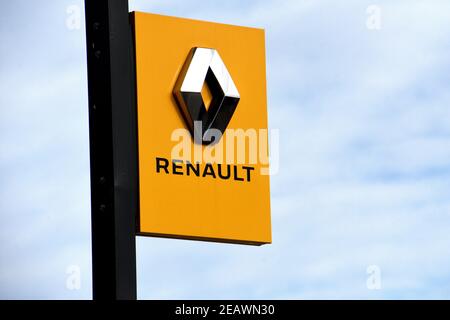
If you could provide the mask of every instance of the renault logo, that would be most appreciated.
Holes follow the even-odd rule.
[[[239,93],[228,71],[217,50],[210,48],[193,47],[190,52],[176,83],[173,93],[187,123],[192,135],[197,134],[194,123],[201,120],[201,137],[202,143],[207,144],[211,143],[210,139],[205,139],[210,129],[217,129],[223,134],[235,110],[240,99]]]

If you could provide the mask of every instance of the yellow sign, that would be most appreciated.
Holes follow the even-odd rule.
[[[139,180],[140,201],[139,235],[260,245],[271,242],[270,199],[267,147],[267,116],[264,30],[135,12],[133,16],[135,42],[138,120]]]

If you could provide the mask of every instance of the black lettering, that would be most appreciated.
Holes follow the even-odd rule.
[[[182,163],[182,160],[172,160],[172,170],[173,174],[178,175],[183,175],[183,171],[178,171],[179,169],[183,169],[183,166],[181,165],[176,164],[178,163]]]
[[[244,181],[244,179],[239,177],[238,174],[238,168],[235,164],[234,167],[234,180],[239,181]]]
[[[212,164],[208,163],[207,163],[204,169],[203,174],[202,176],[205,177],[206,175],[210,175],[214,178],[216,178],[216,176],[214,170],[212,166]]]
[[[247,171],[247,181],[250,182],[251,180],[251,171],[255,169],[254,167],[243,166],[242,168]]]
[[[167,159],[163,158],[158,158],[157,156],[156,161],[156,172],[159,173],[160,171],[160,169],[165,169],[163,170],[167,173],[165,174],[169,174],[168,165],[169,167],[169,161]],[[165,164],[160,164],[163,163]]]
[[[197,177],[200,175],[200,168],[199,163],[196,163],[194,168],[194,165],[192,163],[188,162],[187,163],[187,174],[189,177],[191,169]]]
[[[222,179],[229,179],[231,175],[230,164],[226,165],[227,169],[227,174],[225,177],[222,173],[222,165],[220,164],[218,164],[218,176]]]
[[[175,159],[171,161],[162,157],[156,157],[156,172],[159,173],[165,172],[166,174],[183,175],[185,174],[189,176],[194,175],[198,177],[203,177],[210,176],[216,180],[218,173],[218,178],[225,180],[231,179],[232,172],[231,167],[233,165],[233,179],[236,181],[245,181],[250,182],[252,177],[252,172],[256,167],[246,166],[239,167],[238,165],[222,164],[217,164],[217,167],[211,163],[207,163],[203,166],[199,163],[192,163],[188,161],[185,162],[179,159]],[[169,169],[170,162],[172,162],[171,168]]]

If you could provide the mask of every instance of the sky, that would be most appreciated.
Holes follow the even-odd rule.
[[[269,127],[280,131],[280,170],[271,179],[271,201],[273,244],[259,247],[137,237],[138,298],[146,299],[450,299],[450,293],[450,89],[450,4],[449,0],[345,1],[322,0],[262,1],[130,0],[130,9],[175,16],[263,28],[266,32],[266,50]],[[70,0],[2,1],[0,19],[0,259],[0,299],[88,299],[92,298],[87,83],[83,1]],[[72,282],[74,274],[79,275],[79,282]]]

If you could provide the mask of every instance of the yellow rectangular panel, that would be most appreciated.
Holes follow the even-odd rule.
[[[137,90],[140,212],[138,233],[142,235],[259,245],[271,242],[270,199],[269,176],[262,173],[267,164],[254,160],[254,149],[250,139],[257,137],[260,145],[267,136],[267,115],[264,30],[137,12],[133,12],[135,45]],[[196,143],[192,137],[193,120],[201,118],[213,128],[226,129],[218,142],[208,145]],[[238,143],[239,137],[233,140],[230,129],[236,133],[241,129],[247,134],[245,144]],[[176,156],[181,146],[189,148],[192,152]],[[188,140],[180,140],[179,132],[189,132]],[[245,151],[245,158],[239,162],[236,155]],[[202,155],[200,162],[195,156]],[[205,101],[203,110],[200,101]],[[219,150],[223,150],[222,161]],[[230,156],[230,149],[235,157]]]

